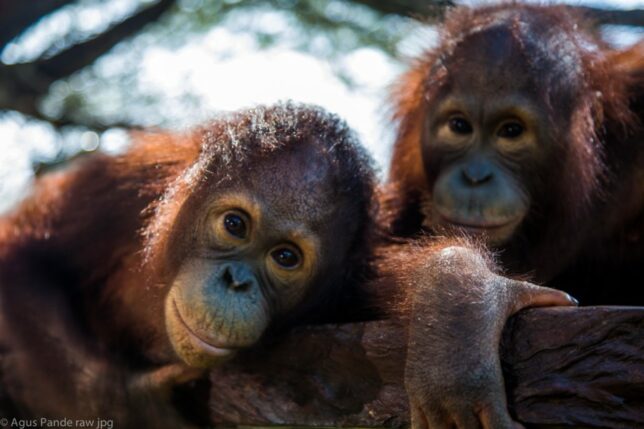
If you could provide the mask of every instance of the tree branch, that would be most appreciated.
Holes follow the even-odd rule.
[[[50,118],[43,115],[38,108],[38,100],[47,93],[51,84],[60,79],[66,77],[92,63],[122,40],[138,32],[145,25],[156,20],[174,4],[177,0],[160,0],[159,2],[138,12],[90,40],[73,46],[48,59],[40,59],[34,62],[9,65],[0,65],[0,110],[14,110],[32,117],[50,122],[55,126],[74,125],[84,126],[96,130],[101,130],[124,124],[105,124],[95,120],[90,123],[86,121],[79,121],[66,115],[60,118]]]
[[[176,0],[161,0],[155,4],[136,13],[90,40],[74,45],[52,57],[37,62],[37,68],[39,73],[47,77],[51,82],[66,77],[92,63],[99,57],[106,53],[118,43],[141,30],[145,25],[156,20],[172,6],[176,3]]]
[[[453,0],[390,0],[386,1],[376,0],[353,0],[357,3],[360,3],[370,7],[373,9],[386,14],[392,14],[411,17],[425,21],[432,18],[436,19],[441,18],[446,8],[454,5]]]
[[[250,351],[211,373],[210,408],[212,424],[269,426],[273,425],[347,427],[405,427],[409,421],[407,397],[403,387],[406,338],[404,327],[390,320],[366,323],[299,328],[265,349]],[[564,428],[582,427],[626,429],[644,426],[644,337],[640,334],[644,328],[644,308],[584,307],[535,309],[520,312],[506,327],[502,347],[502,361],[510,409],[514,416],[531,427]]]
[[[388,14],[393,14],[431,21],[441,17],[445,8],[456,5],[450,0],[435,0],[431,1],[423,0],[392,0],[388,1],[370,0],[352,0],[358,3],[364,4],[378,11]],[[613,25],[636,26],[644,26],[644,10],[640,9],[627,10],[605,9],[593,7],[575,6],[570,6],[572,9],[580,11],[586,16],[600,25],[610,24]]]
[[[6,46],[10,41],[22,33],[25,29],[34,24],[40,19],[65,5],[72,2],[72,0],[48,0],[28,1],[6,0],[0,0],[0,50]]]
[[[611,25],[634,26],[644,26],[644,10],[640,9],[626,10],[613,10],[596,8],[592,7],[577,6],[572,8],[580,11],[599,25],[603,25],[607,24]]]

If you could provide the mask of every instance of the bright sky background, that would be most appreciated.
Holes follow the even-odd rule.
[[[162,95],[160,108],[170,125],[184,127],[202,121],[215,112],[289,99],[319,104],[343,117],[356,130],[381,167],[386,166],[393,135],[387,126],[387,109],[384,102],[389,84],[405,67],[377,48],[364,48],[353,51],[339,60],[357,85],[350,87],[338,77],[326,60],[293,49],[276,46],[267,50],[259,47],[252,36],[229,31],[225,26],[218,26],[178,47],[151,46],[145,49],[139,60],[140,71],[135,82],[145,92]],[[98,135],[91,133],[70,135],[67,142],[60,142],[50,126],[26,121],[19,114],[0,116],[0,211],[9,207],[22,195],[32,179],[31,164],[33,159],[52,157],[62,143],[91,150],[98,142]],[[51,39],[67,24],[64,17],[15,45],[0,58],[9,63],[36,56],[42,51],[43,40]],[[412,55],[432,42],[433,32],[421,28],[409,36],[403,45],[403,54]],[[96,64],[96,73],[107,77],[128,65],[118,58],[108,55]],[[187,87],[201,96],[199,112],[187,114],[184,107],[176,101]],[[122,133],[115,131],[100,136],[103,150],[119,150]],[[618,28],[610,37],[620,43],[630,43],[642,37],[642,33],[625,33]],[[287,24],[278,13],[265,15],[266,25],[283,32]],[[90,13],[82,20],[88,27],[96,29],[107,24],[100,15]],[[132,1],[116,0],[113,17],[129,13]],[[644,1],[626,0],[612,3],[621,8],[634,7],[644,8]],[[117,100],[95,107],[99,110],[122,108]],[[97,91],[109,92],[109,87]]]

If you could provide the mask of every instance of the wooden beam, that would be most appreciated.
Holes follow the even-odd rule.
[[[389,321],[299,328],[263,350],[256,350],[214,371],[211,376],[211,419],[214,424],[325,426],[361,426],[400,427],[409,423],[407,400],[402,384],[405,356],[405,331],[402,325]],[[565,308],[526,310],[511,320],[506,328],[502,346],[503,366],[511,410],[518,419],[532,427],[567,427],[622,428],[644,427],[644,308],[587,307],[576,309]]]

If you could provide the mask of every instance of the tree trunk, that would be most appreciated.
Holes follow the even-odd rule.
[[[405,330],[399,322],[379,321],[367,323],[299,328],[276,343],[260,351],[256,350],[213,372],[211,376],[211,421],[216,424],[326,426],[373,426],[402,427],[409,421],[406,395],[402,384],[405,356]],[[577,309],[563,308],[527,310],[512,319],[505,330],[502,348],[503,364],[510,407],[514,416],[531,427],[564,427],[625,428],[644,427],[644,308],[587,307]]]

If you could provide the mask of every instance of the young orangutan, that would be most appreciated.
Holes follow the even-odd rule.
[[[644,301],[636,282],[644,282],[644,102],[644,43],[622,51],[609,48],[589,25],[564,6],[535,6],[514,3],[473,8],[461,7],[448,13],[437,46],[425,52],[399,81],[395,98],[399,127],[392,160],[389,191],[384,203],[393,233],[411,237],[421,234],[452,236],[468,235],[494,251],[499,269],[475,247],[464,245],[436,253],[431,245],[410,251],[411,262],[398,265],[412,294],[411,334],[406,373],[414,428],[510,428],[514,425],[507,412],[498,352],[500,332],[508,316],[529,304],[566,304],[564,299],[534,296],[534,287],[499,275],[519,275],[556,288],[565,288],[586,304],[640,304]]]
[[[25,418],[110,418],[118,428],[175,428],[189,425],[168,400],[173,387],[199,375],[201,371],[234,356],[237,350],[252,347],[276,329],[320,317],[337,317],[337,302],[353,294],[368,260],[374,176],[370,160],[344,122],[318,108],[290,103],[244,110],[227,115],[186,134],[137,134],[128,153],[114,157],[98,154],[38,180],[33,193],[16,210],[0,220],[0,394],[6,414]]]

